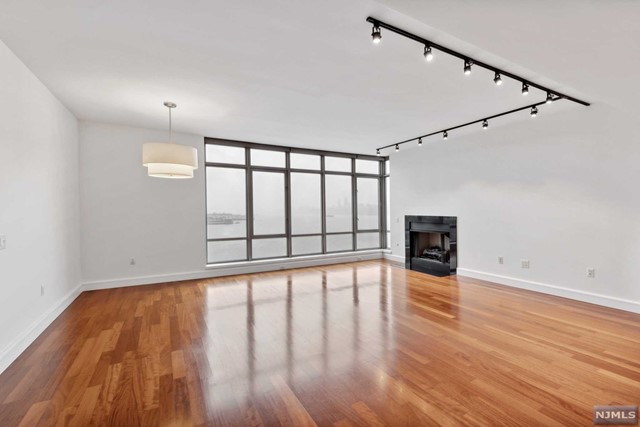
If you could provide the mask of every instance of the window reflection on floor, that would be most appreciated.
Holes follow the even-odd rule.
[[[259,278],[241,278],[221,281],[207,286],[206,344],[211,377],[209,381],[210,391],[223,400],[227,398],[233,401],[242,396],[266,392],[272,387],[271,376],[280,375],[289,382],[301,383],[319,377],[339,376],[344,372],[351,371],[373,358],[378,359],[393,346],[393,334],[389,327],[389,312],[392,306],[390,295],[391,272],[389,266],[377,264],[369,266],[350,266],[323,271],[278,272]]]

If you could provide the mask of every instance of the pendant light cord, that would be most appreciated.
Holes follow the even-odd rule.
[[[177,105],[176,104],[172,102],[166,101],[163,105],[169,109],[169,135],[170,133],[169,143],[173,143],[172,124],[172,109],[177,107]]]

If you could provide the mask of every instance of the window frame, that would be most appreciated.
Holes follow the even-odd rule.
[[[205,175],[209,167],[241,169],[245,170],[246,224],[246,238],[209,238],[205,231],[205,243],[207,250],[207,265],[217,265],[230,263],[292,258],[376,250],[383,250],[387,248],[386,210],[387,190],[384,179],[389,176],[386,170],[386,162],[389,156],[375,156],[262,144],[205,137]],[[253,200],[253,175],[254,171],[263,172],[278,172],[284,174],[285,234],[277,234],[255,235],[253,228],[254,205]],[[291,173],[316,174],[320,176],[321,233],[292,233],[291,210]],[[352,222],[351,231],[343,232],[327,232],[326,183],[326,175],[351,176],[351,198]],[[379,192],[378,209],[378,229],[358,230],[358,217],[357,178],[377,179]],[[247,250],[246,259],[218,262],[209,262],[209,242],[245,240]],[[206,158],[207,145],[216,145],[245,148],[245,164],[211,162]],[[268,258],[254,258],[252,252],[253,240],[267,238],[286,238],[286,257],[279,256]],[[259,166],[251,164],[251,149],[285,152],[285,167]],[[292,253],[292,239],[296,237],[321,237],[321,252],[297,255]],[[294,153],[320,156],[320,166],[319,170],[291,168],[290,155]],[[351,250],[327,251],[327,235],[345,235],[352,234],[352,245]],[[325,157],[338,157],[351,159],[351,172],[329,171],[325,169]],[[380,245],[376,248],[357,249],[358,232],[378,232]],[[378,162],[378,174],[356,172],[356,163],[358,159]],[[209,225],[206,199],[208,199],[207,180],[205,177],[205,228]]]
[[[391,211],[389,194],[391,177],[389,168],[386,166],[391,163],[388,155],[382,163],[383,173],[381,180],[381,202],[383,205],[384,216],[381,218],[384,222],[382,226],[384,230],[384,235],[382,240],[384,249],[391,250],[391,239],[390,235],[391,221]]]

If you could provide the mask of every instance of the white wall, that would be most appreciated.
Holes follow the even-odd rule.
[[[0,42],[0,155],[0,235],[5,235],[7,248],[0,251],[0,326],[0,373],[16,357],[77,294],[80,281],[78,153],[77,120],[48,90],[4,44]],[[46,292],[41,297],[41,284]]]
[[[206,263],[205,244],[205,190],[203,152],[203,137],[183,134],[174,134],[174,141],[198,147],[200,165],[193,180],[177,180],[150,178],[141,163],[142,145],[146,142],[162,142],[168,140],[168,132],[90,122],[80,122],[82,241],[82,270],[84,283],[202,271]],[[135,265],[130,265],[130,258],[135,258]]]
[[[636,117],[630,117],[601,103],[587,108],[575,106],[566,111],[553,113],[554,106],[543,106],[538,117],[502,127],[496,119],[490,128],[459,139],[452,131],[447,142],[433,138],[421,148],[409,147],[391,155],[392,249],[396,259],[404,258],[403,215],[450,215],[458,217],[459,273],[498,282],[640,312],[640,191],[636,188],[640,182],[640,135]],[[588,266],[596,269],[596,279],[585,278]],[[520,259],[530,259],[530,270],[520,268]],[[497,256],[504,256],[505,265],[498,265]]]

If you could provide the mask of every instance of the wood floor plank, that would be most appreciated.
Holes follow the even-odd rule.
[[[134,426],[178,425],[209,426],[389,426],[590,425],[593,404],[637,404],[640,400],[640,315],[462,277],[434,277],[402,269],[382,260],[88,292],[84,292],[0,377],[0,426],[53,426],[57,425]]]
[[[388,425],[363,402],[357,402],[352,405],[352,407],[365,422],[368,426],[373,427],[385,427]]]
[[[32,405],[27,412],[20,422],[19,427],[29,427],[37,425],[45,411],[47,406],[47,401],[37,402]]]
[[[102,388],[101,384],[96,386],[88,387],[85,392],[77,408],[73,417],[67,425],[81,427],[89,425],[97,401]]]
[[[307,426],[311,427],[316,425],[316,424],[304,407],[300,402],[294,392],[289,387],[282,377],[278,375],[271,377],[271,380],[275,388],[276,393],[284,403],[288,414],[293,422],[295,426],[305,427]]]

